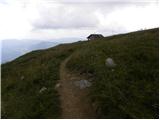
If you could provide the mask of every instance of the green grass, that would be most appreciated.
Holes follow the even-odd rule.
[[[17,59],[12,62],[2,65],[2,118],[59,118],[61,112],[59,99],[58,94],[54,87],[59,79],[59,66],[62,61],[70,54],[72,53],[72,49],[66,45],[59,45],[59,46],[47,50],[39,51],[35,51],[27,54]],[[42,87],[46,87],[48,89],[42,93],[38,93]]]
[[[93,79],[94,79],[92,88],[90,90],[90,96],[93,102],[96,104],[97,108],[98,117],[101,118],[158,118],[158,104],[159,99],[158,98],[159,94],[158,89],[159,89],[158,82],[158,76],[159,68],[158,70],[159,62],[158,64],[159,58],[158,29],[152,29],[154,30],[136,32],[124,35],[117,36],[108,38],[105,38],[101,40],[96,40],[84,45],[84,48],[80,49],[81,50],[76,51],[70,60],[67,65],[70,70],[79,71],[77,72],[83,73],[87,75],[92,74]],[[110,57],[113,59],[117,65],[114,69],[114,71],[106,67],[105,62],[106,58]]]
[[[69,44],[64,44],[45,50],[34,51],[18,58],[11,62],[2,65],[2,104],[2,118],[60,118],[61,114],[61,110],[58,92],[54,88],[59,78],[59,67],[61,62],[70,55],[73,55],[67,65],[68,69],[72,71],[85,74],[86,76],[90,76],[93,80],[93,84],[90,90],[89,97],[96,106],[95,108],[97,112],[97,118],[158,118],[159,96],[158,74],[159,72],[159,40],[158,42],[159,29],[152,29],[150,30],[133,32],[131,33],[107,37],[99,40],[80,42]],[[105,59],[111,56],[117,65],[114,69],[114,71],[105,66]],[[48,89],[40,94],[38,91],[44,86]]]

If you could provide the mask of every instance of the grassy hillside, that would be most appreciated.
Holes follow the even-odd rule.
[[[67,68],[71,71],[79,73],[90,77],[93,81],[89,96],[93,103],[97,112],[97,118],[158,118],[159,100],[159,85],[158,76],[159,70],[158,66],[159,56],[159,43],[158,39],[159,29],[150,29],[152,30],[140,31],[127,34],[112,36],[97,40],[60,45],[46,50],[34,51],[18,58],[11,62],[2,65],[2,118],[59,118],[61,115],[61,110],[59,98],[57,91],[55,90],[55,86],[59,78],[59,67],[61,62],[69,56],[73,55],[67,64]],[[116,67],[112,69],[105,66],[105,61],[107,58],[111,58],[116,62]],[[47,88],[45,91],[41,92],[40,91],[43,87]]]
[[[2,118],[58,118],[59,115],[60,117],[59,98],[57,92],[54,88],[55,88],[56,83],[59,78],[59,66],[62,61],[70,54],[71,54],[73,50],[67,45],[62,45],[46,50],[36,51],[26,54],[26,55],[19,58],[12,62],[2,65]],[[44,91],[45,92],[40,93],[40,90],[44,87],[48,89]]]

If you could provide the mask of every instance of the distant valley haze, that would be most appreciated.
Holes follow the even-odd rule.
[[[2,40],[1,43],[1,63],[9,62],[10,61],[15,59],[20,56],[32,51],[36,50],[45,49],[56,46],[57,45],[62,43],[66,43],[76,40],[81,39],[79,38],[61,38],[63,39],[58,40],[60,39],[52,40],[28,40],[30,39],[26,40],[25,39],[21,40],[12,39]]]

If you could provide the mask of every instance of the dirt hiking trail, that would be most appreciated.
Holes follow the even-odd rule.
[[[85,79],[82,76],[74,74],[70,72],[69,71],[66,67],[66,63],[68,62],[71,57],[72,56],[70,56],[63,61],[60,66],[60,80],[59,82],[61,86],[58,89],[60,96],[62,112],[62,114],[61,118],[68,119],[83,119],[95,118],[95,111],[94,113],[90,100],[89,102],[89,98],[87,96],[89,91],[88,88],[81,89],[78,87],[74,85],[74,82],[78,80]]]

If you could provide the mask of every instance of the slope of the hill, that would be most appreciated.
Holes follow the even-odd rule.
[[[98,115],[98,117],[103,118],[157,118],[158,114],[159,98],[158,100],[159,93],[158,78],[159,68],[158,70],[159,62],[159,48],[158,33],[158,29],[153,29],[155,30],[143,31],[137,32],[111,38],[106,38],[101,41],[99,40],[93,41],[83,46],[85,48],[76,51],[68,63],[68,68],[73,71],[77,71],[82,74],[90,75],[93,79],[93,85],[91,89],[90,96],[94,104],[96,104]],[[105,65],[105,59],[110,58],[115,62],[116,66],[114,68],[110,68]]]
[[[18,58],[11,62],[2,65],[2,78],[1,82],[2,86],[2,118],[60,118],[62,111],[58,93],[54,87],[60,78],[59,71],[60,65],[68,56],[73,55],[66,64],[67,69],[74,73],[89,77],[92,79],[92,85],[89,89],[91,93],[87,96],[92,100],[92,103],[97,113],[97,118],[158,118],[158,105],[159,107],[158,98],[159,97],[158,90],[158,76],[159,46],[158,35],[159,29],[153,29],[149,30],[141,31],[126,34],[113,36],[95,40],[94,41],[78,42],[70,44],[64,44],[45,50],[34,51]],[[116,65],[114,68],[110,68],[105,65],[106,58],[112,58]]]
[[[56,118],[60,116],[59,98],[57,92],[55,88],[56,83],[59,78],[59,67],[61,62],[69,55],[73,52],[73,48],[77,47],[73,45],[70,48],[70,45],[65,44],[67,45],[60,45],[56,47],[45,50],[34,51],[23,56],[13,61],[2,65],[2,89],[2,118]]]

